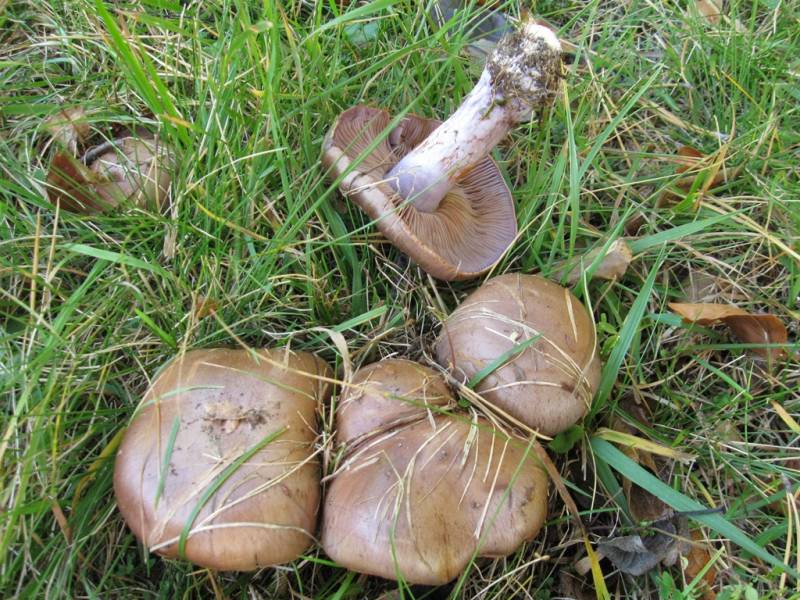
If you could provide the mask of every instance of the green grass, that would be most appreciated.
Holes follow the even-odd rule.
[[[359,102],[441,118],[452,112],[480,72],[464,51],[463,39],[437,30],[425,3],[405,0],[364,3],[213,0],[208,2],[59,0],[0,2],[0,391],[0,596],[30,598],[221,598],[374,597],[396,585],[346,572],[315,549],[291,566],[249,574],[217,574],[144,554],[115,509],[111,485],[115,443],[152,377],[177,350],[220,345],[282,346],[315,351],[339,367],[343,361],[335,338],[312,328],[323,327],[342,333],[355,367],[392,354],[419,360],[428,354],[441,319],[477,282],[449,284],[432,280],[386,243],[363,214],[326,183],[319,162],[321,139],[340,111]],[[688,274],[716,277],[717,299],[780,316],[797,341],[800,293],[800,8],[792,2],[730,0],[724,7],[728,19],[715,26],[688,15],[686,2],[536,2],[536,14],[561,27],[561,34],[591,52],[567,67],[566,93],[552,110],[514,132],[495,154],[514,192],[522,235],[493,272],[551,272],[558,262],[619,236],[632,235],[636,259],[621,282],[579,282],[574,291],[592,308],[606,365],[600,398],[585,431],[607,425],[624,397],[643,399],[653,408],[651,438],[695,455],[694,463],[676,463],[662,476],[671,489],[705,506],[725,506],[729,520],[771,555],[783,559],[791,523],[770,504],[800,480],[798,437],[775,412],[772,400],[800,419],[800,368],[794,359],[769,372],[721,329],[691,330],[668,312],[666,302],[686,300]],[[55,212],[43,186],[52,151],[42,121],[65,106],[84,106],[95,129],[108,132],[113,123],[139,123],[167,139],[179,159],[170,205],[162,214],[132,208],[93,218]],[[547,529],[513,556],[497,561],[479,559],[459,584],[458,597],[558,596],[561,573],[584,555],[577,530],[553,494]],[[611,496],[621,480],[585,438],[559,459],[593,542],[618,531],[628,521]],[[727,144],[726,168],[742,167],[737,177],[694,202],[657,207],[661,192],[676,180],[673,153],[687,143],[708,154]],[[781,572],[706,529],[721,553],[716,566],[720,586],[752,586],[762,598],[790,596],[797,583],[790,577],[780,592]],[[666,589],[663,577],[622,578],[607,578],[610,594],[652,596]],[[361,47],[350,42],[346,27],[366,21],[377,24],[375,38]],[[217,301],[217,317],[197,318],[201,296]],[[414,598],[447,597],[453,586],[433,591],[412,587]],[[677,566],[668,570],[677,590],[691,590]],[[797,568],[796,540],[789,561]]]

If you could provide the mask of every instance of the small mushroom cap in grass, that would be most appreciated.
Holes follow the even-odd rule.
[[[66,152],[58,152],[54,155],[47,178],[49,196],[51,201],[72,212],[91,214],[111,210],[123,204],[129,204],[143,208],[159,209],[166,200],[174,169],[173,158],[160,140],[148,134],[127,136],[106,142],[91,149],[80,159]]]
[[[214,349],[190,351],[167,366],[147,392],[136,415],[125,434],[115,464],[114,489],[120,511],[134,534],[148,549],[168,558],[179,558],[179,539],[186,530],[185,558],[201,566],[222,570],[248,570],[292,561],[314,542],[320,491],[320,471],[315,452],[317,404],[327,396],[328,386],[318,378],[331,376],[329,366],[314,355],[277,350],[257,350],[257,359],[247,350]]]
[[[355,160],[369,148],[393,120],[388,112],[365,106],[355,106],[341,114],[325,139],[322,160],[331,180],[338,178],[355,165],[339,184],[339,189],[373,219],[386,238],[433,276],[445,280],[459,280],[472,278],[489,269],[502,255],[514,239],[517,230],[513,198],[496,164],[488,155],[460,179],[458,185],[450,189],[434,212],[423,212],[397,194],[385,181],[386,174],[399,160],[421,143],[441,122],[409,114],[356,165]]]
[[[539,276],[520,274],[507,274],[490,279],[466,298],[446,320],[435,345],[436,359],[444,368],[454,368],[454,376],[466,382],[510,352],[509,358],[490,373],[477,385],[476,391],[491,404],[545,435],[554,435],[580,420],[587,411],[599,383],[601,365],[597,353],[595,328],[589,313],[569,290]],[[519,344],[538,336],[537,340],[515,354]]]
[[[548,479],[538,464],[533,443],[499,432],[489,421],[428,412],[418,409],[418,418],[389,428],[376,424],[374,436],[360,438],[360,443],[348,447],[344,459],[328,486],[323,514],[322,545],[328,556],[351,570],[416,584],[439,585],[455,579],[475,557],[502,557],[515,552],[523,542],[536,536],[546,517]],[[362,405],[374,400],[387,411],[387,420],[392,420],[408,406],[401,400],[371,393],[362,396]],[[418,366],[419,382],[416,389],[439,390],[445,382],[430,369]],[[338,431],[348,430],[348,421],[361,419],[354,403],[345,412],[337,414]],[[370,383],[395,371],[394,367],[383,370],[378,362],[369,375]],[[388,404],[395,401],[400,408],[393,410]],[[387,379],[385,386],[388,390],[394,384]],[[440,378],[434,385],[432,377]]]

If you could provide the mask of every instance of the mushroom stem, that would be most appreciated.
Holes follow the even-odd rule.
[[[407,199],[421,212],[434,212],[443,198],[459,179],[489,153],[514,125],[529,118],[532,111],[551,102],[554,98],[560,73],[560,42],[551,29],[532,23],[527,23],[518,31],[512,32],[501,39],[491,56],[478,82],[455,113],[420,144],[395,165],[387,176],[387,182],[402,198]]]

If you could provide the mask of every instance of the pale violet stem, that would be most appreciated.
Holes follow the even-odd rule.
[[[414,204],[417,210],[428,212],[435,211],[441,200],[459,179],[489,153],[514,125],[529,118],[532,110],[552,100],[560,66],[560,43],[554,33],[546,27],[529,23],[520,30],[503,37],[490,57],[478,82],[455,113],[395,166],[387,175],[386,180],[400,196]]]

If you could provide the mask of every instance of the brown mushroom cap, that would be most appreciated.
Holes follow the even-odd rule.
[[[591,317],[583,305],[565,288],[538,276],[519,274],[507,274],[490,279],[475,291],[449,316],[435,345],[436,360],[443,366],[454,369],[454,375],[467,381],[521,343],[536,336],[541,336],[528,347],[513,356],[485,378],[476,389],[485,399],[517,419],[547,435],[553,435],[576,423],[586,413],[599,382],[601,364],[597,355],[595,330]]]
[[[115,464],[114,489],[119,508],[128,525],[147,548],[171,559],[179,556],[178,538],[188,527],[184,557],[201,566],[223,570],[248,570],[294,560],[313,542],[320,494],[319,466],[314,451],[317,403],[327,395],[327,385],[314,377],[330,374],[329,366],[312,354],[259,350],[257,360],[246,350],[215,349],[190,351],[167,366],[145,395],[139,410],[124,436]]]
[[[346,175],[339,185],[341,192],[357,203],[377,224],[379,229],[391,242],[433,276],[445,280],[459,280],[472,278],[484,272],[497,262],[516,236],[516,220],[513,198],[497,166],[490,157],[484,158],[446,195],[437,209],[429,213],[419,211],[392,190],[383,179],[398,161],[427,137],[442,122],[408,114],[371,152]],[[341,114],[324,141],[322,162],[332,179],[340,177],[388,126],[392,119],[388,111],[357,105]]]
[[[323,514],[322,542],[325,552],[337,562],[353,570],[392,579],[404,578],[409,583],[441,585],[457,577],[475,556],[507,556],[538,533],[546,516],[548,480],[528,442],[502,433],[482,418],[470,421],[447,415],[426,416],[421,410],[418,419],[380,431],[351,448],[328,486]],[[336,415],[339,431],[347,430],[349,419],[360,419],[354,404],[346,412]],[[405,402],[365,393],[362,404],[374,399],[384,407],[394,400],[405,410]],[[376,382],[381,362],[371,370],[370,380]],[[421,378],[428,379],[433,372],[420,366]],[[428,380],[428,389],[444,386],[443,379],[437,385]],[[389,408],[387,419],[395,419],[396,412]]]
[[[57,152],[53,158],[47,178],[50,198],[53,203],[59,203],[66,210],[83,213],[95,213],[113,209],[126,202],[143,208],[159,208],[166,199],[172,177],[173,160],[166,148],[157,138],[149,135],[123,137],[107,142],[89,150],[81,160],[64,152]]]
[[[426,417],[431,408],[442,408],[453,402],[451,393],[441,376],[430,368],[408,360],[400,359],[386,359],[358,369],[344,393],[340,397],[337,409],[337,428],[336,439],[339,444],[353,444],[363,438],[411,421]]]

